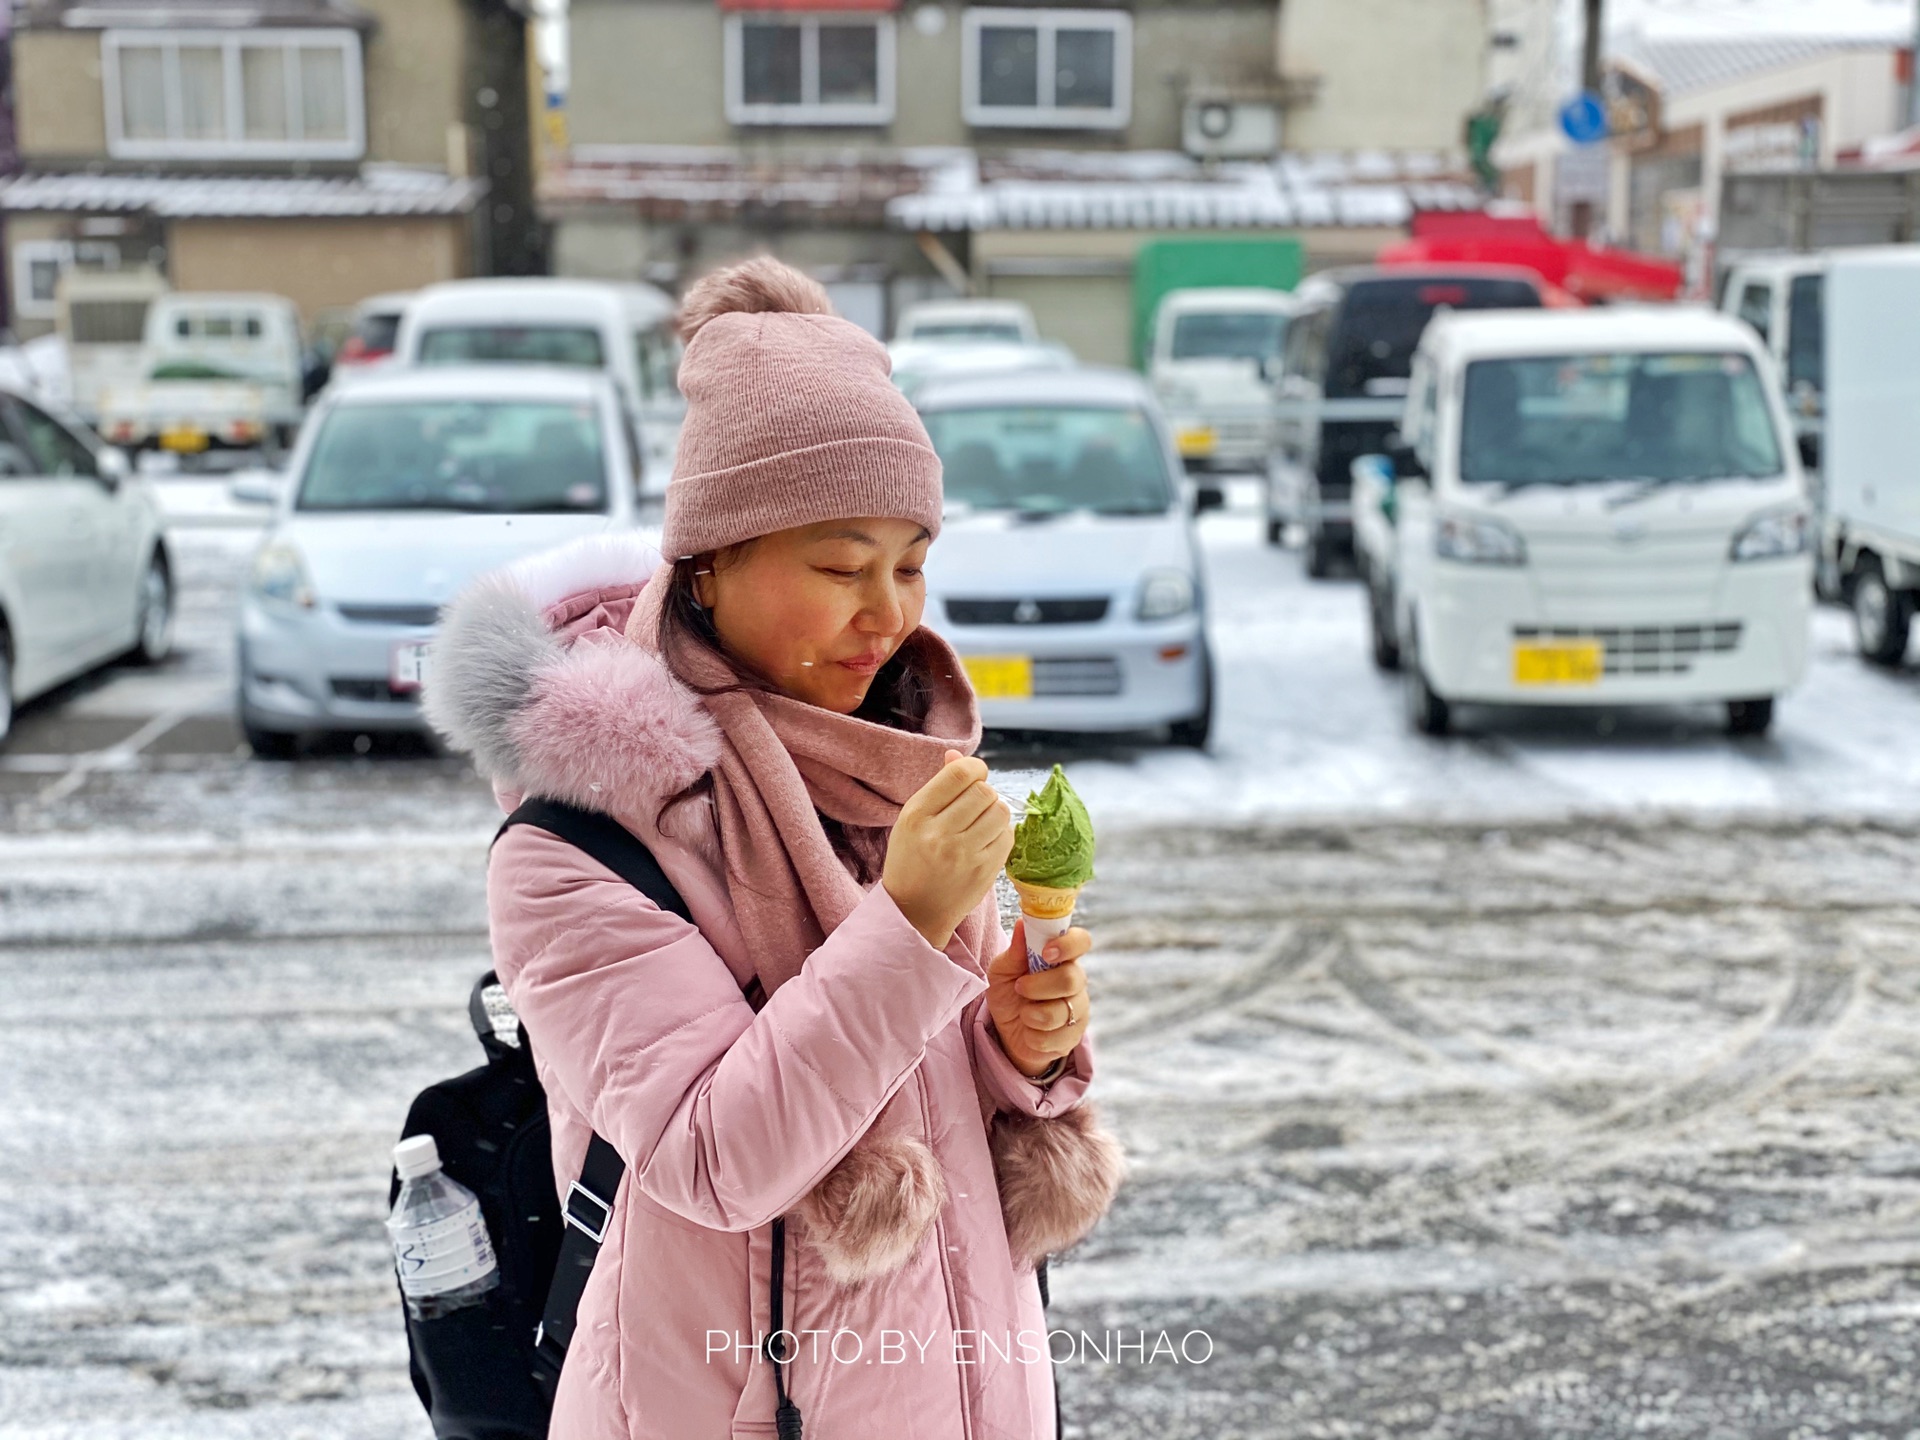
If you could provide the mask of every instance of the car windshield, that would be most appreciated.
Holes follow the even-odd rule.
[[[1104,514],[1160,513],[1174,502],[1160,440],[1146,414],[1137,409],[1052,406],[1004,406],[936,411],[926,416],[927,428],[944,465],[944,494],[949,505],[1040,514],[1082,509]]]
[[[1414,350],[1429,320],[1438,309],[1539,308],[1540,296],[1536,286],[1524,280],[1481,277],[1428,277],[1366,280],[1354,284],[1346,297],[1328,344],[1326,394],[1328,398],[1405,395]]]
[[[295,508],[310,511],[342,511],[438,509],[492,513],[605,511],[608,492],[597,409],[589,404],[451,401],[345,403],[326,416],[302,477]]]
[[[979,321],[921,322],[914,325],[909,338],[914,340],[979,341],[1021,343],[1025,338],[1020,327],[1013,322],[977,320]]]
[[[1279,357],[1284,339],[1287,318],[1279,314],[1255,311],[1242,313],[1199,312],[1180,315],[1175,320],[1170,347],[1173,360],[1221,358],[1263,362]]]
[[[605,368],[605,356],[599,333],[591,327],[532,325],[477,325],[436,327],[423,333],[418,351],[421,364],[514,363],[550,364],[592,369]]]
[[[1595,354],[1474,361],[1466,368],[1459,473],[1465,483],[1570,485],[1625,480],[1679,481],[1700,478],[1760,478],[1780,474],[1783,458],[1761,381],[1745,354],[1708,352]]]

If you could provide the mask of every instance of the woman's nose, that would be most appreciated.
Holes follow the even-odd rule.
[[[878,583],[866,598],[857,621],[860,627],[870,633],[881,636],[890,636],[899,632],[904,623],[904,610],[898,586],[889,579]]]

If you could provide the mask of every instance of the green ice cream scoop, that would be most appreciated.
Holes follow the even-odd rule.
[[[1094,835],[1089,813],[1057,763],[1042,789],[1028,796],[1025,815],[1015,829],[1014,843],[1005,869],[1011,878],[1030,884],[1063,889],[1084,887],[1093,877]]]

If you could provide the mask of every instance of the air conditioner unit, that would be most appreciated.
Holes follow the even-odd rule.
[[[1251,158],[1271,156],[1280,148],[1281,128],[1278,106],[1270,102],[1219,98],[1189,98],[1183,112],[1183,149],[1199,158]]]

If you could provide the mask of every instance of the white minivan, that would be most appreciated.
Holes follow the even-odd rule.
[[[614,376],[637,420],[644,452],[644,492],[663,495],[686,405],[676,385],[681,346],[674,323],[678,303],[666,292],[650,285],[550,278],[492,278],[442,282],[418,291],[404,310],[394,342],[394,361],[401,365],[535,364],[601,370]]]
[[[1287,292],[1260,287],[1211,287],[1172,290],[1158,303],[1152,324],[1147,370],[1152,387],[1170,421],[1182,460],[1189,469],[1266,472],[1275,442],[1275,398],[1287,325],[1298,304]]]
[[[1427,734],[1445,733],[1456,703],[1603,705],[1722,702],[1733,734],[1762,734],[1771,723],[1775,698],[1801,680],[1808,658],[1812,532],[1806,488],[1770,359],[1749,327],[1703,309],[1625,309],[1441,314],[1428,327],[1417,350],[1401,432],[1386,461],[1355,462],[1391,484],[1368,486],[1392,523],[1389,610],[1411,721]]]

